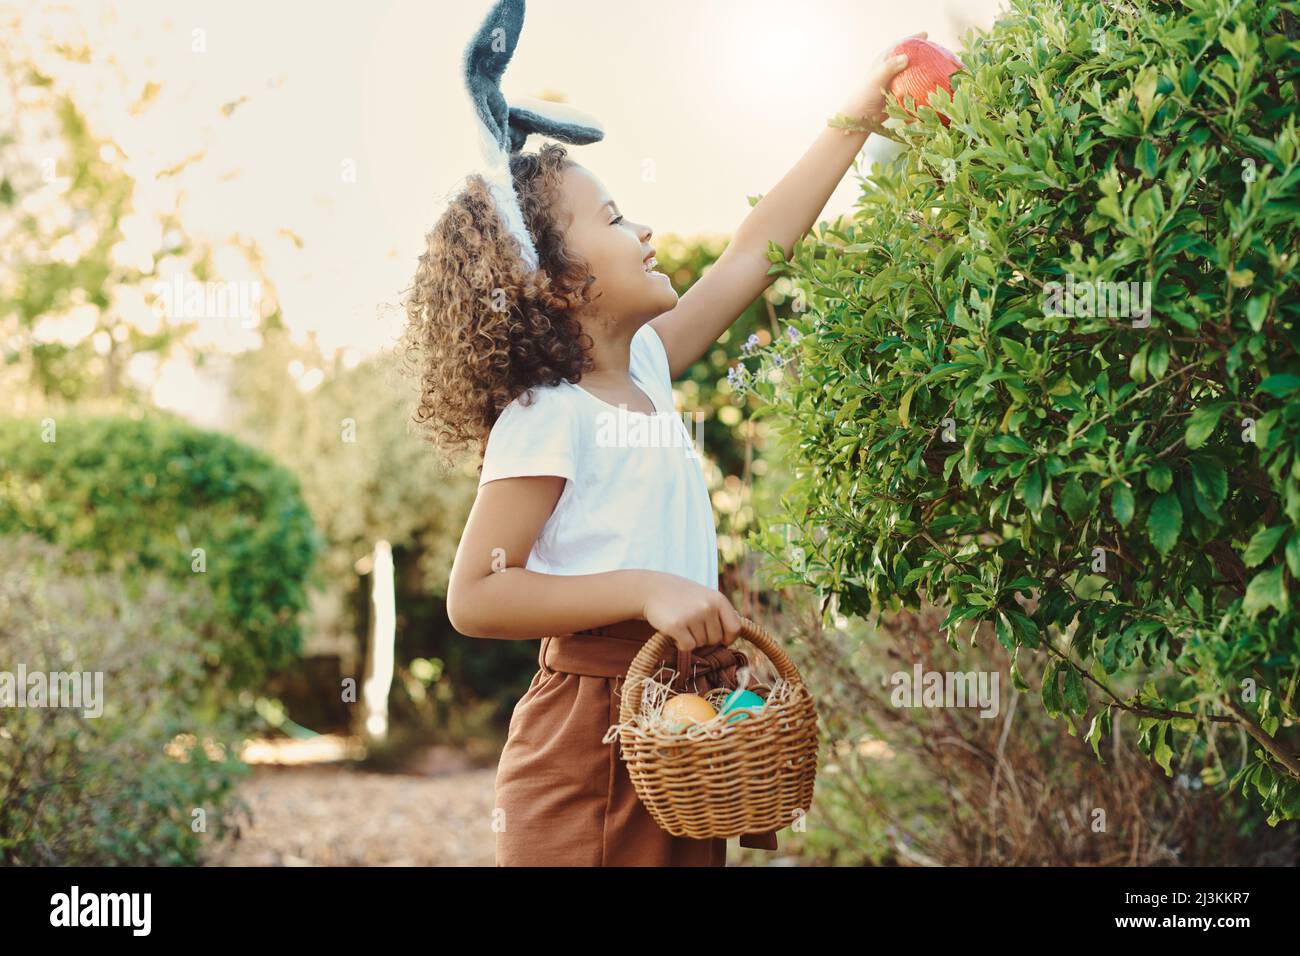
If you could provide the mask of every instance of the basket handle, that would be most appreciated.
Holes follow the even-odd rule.
[[[765,654],[773,664],[782,678],[790,682],[801,682],[801,677],[794,664],[779,645],[762,626],[742,615],[739,636],[747,640]],[[640,649],[629,667],[623,686],[639,687],[642,681],[658,671],[657,663],[664,657],[668,650],[676,646],[673,638],[656,631]],[[633,701],[634,695],[625,692],[621,694],[620,723],[628,723],[633,719],[637,708]]]

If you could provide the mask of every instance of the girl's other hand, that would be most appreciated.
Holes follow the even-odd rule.
[[[673,574],[658,573],[647,591],[642,617],[659,632],[673,639],[679,649],[684,651],[715,644],[731,645],[739,634],[741,626],[740,616],[726,597],[718,591]]]

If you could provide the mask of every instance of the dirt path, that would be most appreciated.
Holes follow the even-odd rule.
[[[258,766],[240,788],[240,795],[249,806],[252,818],[243,824],[240,840],[207,853],[204,865],[267,866],[353,866],[357,865],[486,866],[494,865],[494,835],[491,829],[494,769],[455,769],[437,776],[390,774],[354,770],[342,765]]]
[[[212,849],[204,857],[204,866],[494,866],[495,835],[491,829],[495,768],[475,766],[463,753],[443,747],[432,747],[409,760],[410,773],[384,773],[359,769],[345,761],[319,762],[323,751],[335,757],[348,749],[335,739],[323,738],[312,744],[259,745],[243,754],[255,766],[238,791],[252,815],[242,820],[240,839]],[[731,840],[728,865],[789,866],[799,864],[794,857],[739,848]]]

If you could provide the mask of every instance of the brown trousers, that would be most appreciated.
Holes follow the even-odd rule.
[[[601,743],[608,728],[619,721],[621,691],[628,666],[654,629],[640,621],[542,639],[539,651],[539,668],[513,712],[495,783],[496,833],[496,866],[726,866],[726,839],[675,837],[659,827],[639,800],[619,751],[619,742]],[[714,687],[736,687],[736,670],[751,663],[747,655],[723,645],[713,645],[687,653],[671,648],[660,663],[681,675],[673,687],[703,694]],[[740,836],[740,846],[777,850],[776,831]],[[670,675],[663,671],[657,677],[666,682]]]

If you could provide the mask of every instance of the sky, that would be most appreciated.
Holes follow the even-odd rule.
[[[399,304],[430,226],[479,156],[459,65],[464,46],[491,5],[489,0],[359,2],[139,0],[126,5],[102,1],[78,3],[71,14],[56,4],[33,4],[25,26],[52,36],[84,30],[90,61],[67,69],[96,131],[119,144],[136,179],[141,216],[180,201],[188,229],[202,237],[254,240],[264,256],[287,322],[300,338],[310,330],[323,348],[367,353],[392,343],[401,327]],[[731,233],[749,211],[746,196],[769,190],[799,158],[844,100],[864,84],[873,57],[894,40],[922,30],[952,49],[969,26],[990,26],[999,0],[805,0],[663,0],[650,4],[588,0],[529,0],[521,42],[502,84],[506,97],[558,95],[604,124],[605,140],[570,152],[601,179],[627,216],[649,223],[657,234]],[[850,172],[832,197],[822,218],[852,208],[858,188]],[[157,181],[156,171],[202,149],[207,154],[178,175]],[[145,111],[130,106],[151,79],[161,89]]]

